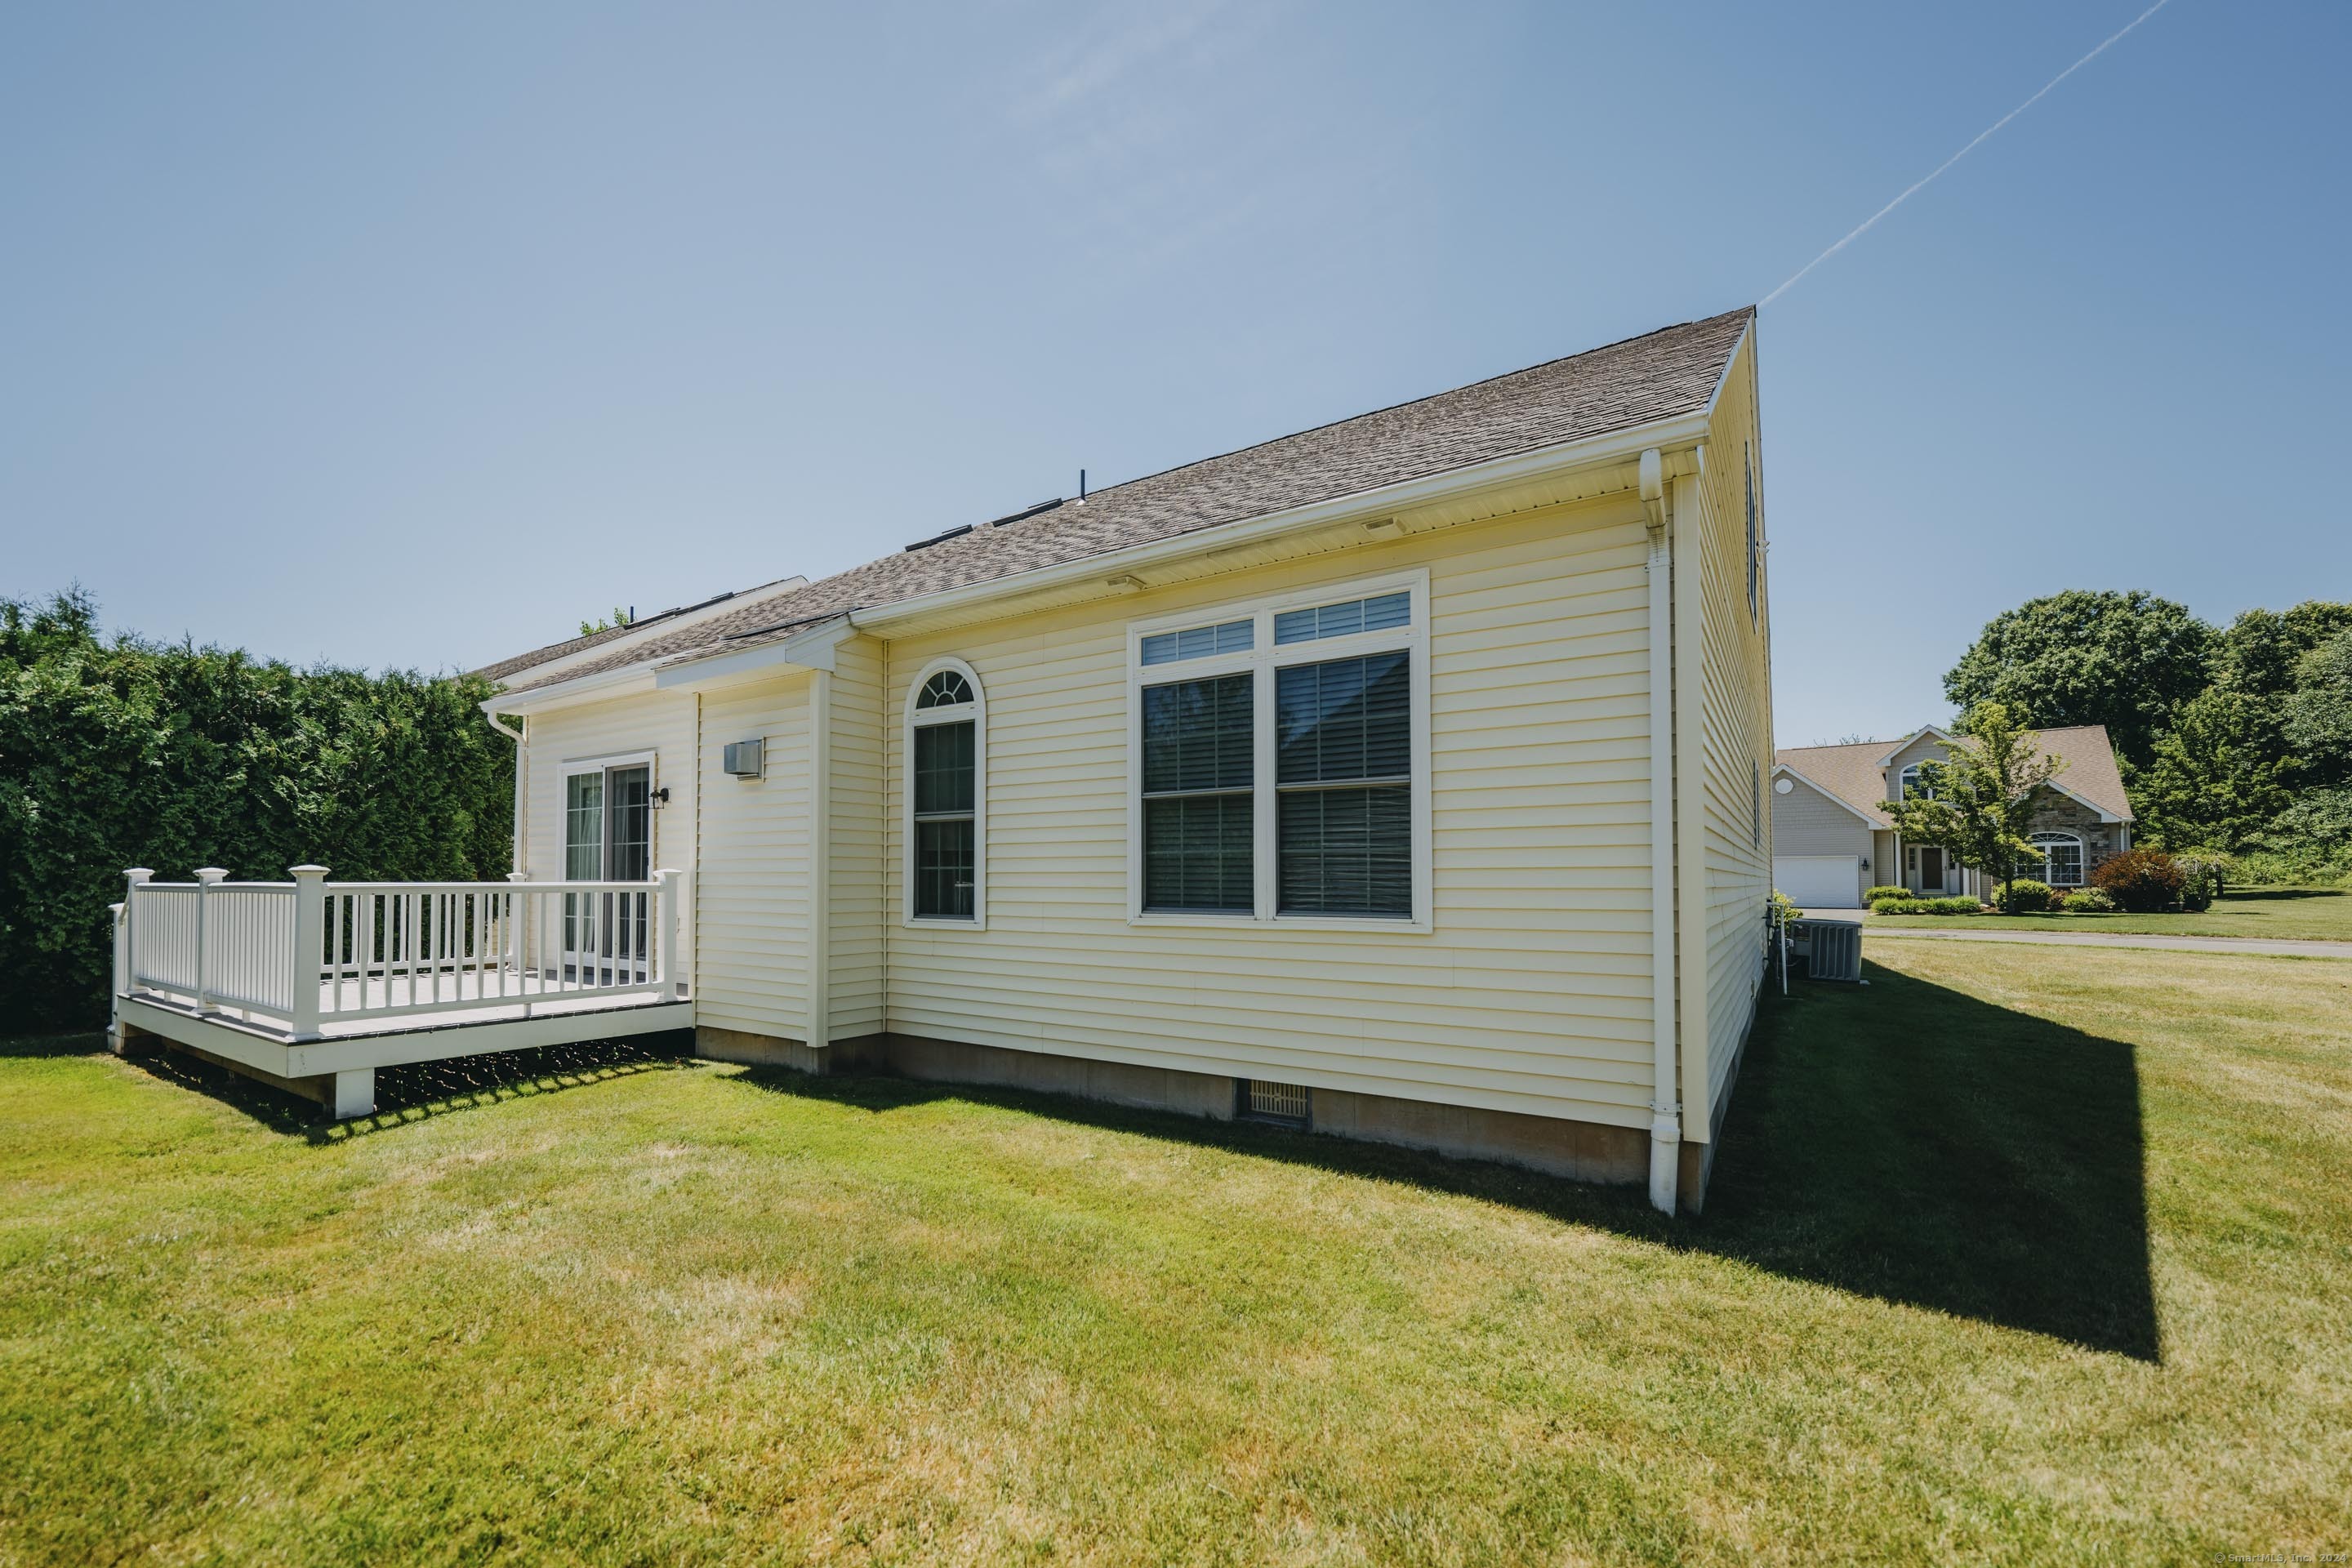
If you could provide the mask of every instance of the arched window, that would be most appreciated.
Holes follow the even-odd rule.
[[[2069,832],[2034,832],[2029,840],[2042,858],[2044,874],[2041,879],[2055,889],[2082,887],[2084,879],[2084,843],[2079,836]]]
[[[1924,782],[1919,763],[1912,763],[1904,768],[1899,776],[1900,798],[1908,799],[1915,797],[1931,799],[1936,798],[1936,792],[1931,783]]]
[[[916,679],[906,724],[906,910],[908,921],[979,924],[983,919],[985,742],[984,707],[977,675],[961,660],[942,659],[927,666]]]
[[[919,710],[974,704],[972,686],[959,670],[950,668],[936,671],[923,684],[916,704]]]

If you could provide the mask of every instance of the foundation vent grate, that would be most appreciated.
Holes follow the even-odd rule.
[[[1241,1087],[1241,1113],[1247,1117],[1305,1124],[1309,1119],[1311,1104],[1310,1091],[1307,1087],[1258,1080],[1243,1080]]]

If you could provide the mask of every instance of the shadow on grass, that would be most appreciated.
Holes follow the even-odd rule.
[[[778,1068],[750,1069],[730,1081],[879,1113],[942,1098],[1016,1108],[1076,1124],[1123,1130],[1492,1201],[1671,1247],[1744,1261],[1790,1278],[2011,1327],[2153,1363],[2160,1352],[2147,1253],[2137,1080],[2132,1048],[1872,965],[1868,988],[1797,984],[1788,999],[1769,994],[1744,1065],[1702,1215],[1667,1221],[1637,1189],[1596,1187],[1516,1169],[1244,1122],[1222,1122],[1028,1091],[868,1077],[814,1078]]]
[[[2221,894],[2219,903],[2251,902],[2344,898],[2352,897],[2352,889],[2318,888],[2259,888],[2255,889],[2231,889]]]
[[[107,1036],[101,1031],[0,1038],[0,1058],[32,1058],[103,1055],[108,1047]]]
[[[1750,1046],[1693,1245],[1795,1278],[2037,1332],[2153,1363],[2160,1349],[2147,1247],[2143,1136],[2134,1047],[1871,964],[1868,988],[1801,984],[1765,1007]]]
[[[315,1144],[338,1142],[456,1112],[687,1065],[693,1052],[690,1031],[672,1031],[612,1040],[583,1042],[378,1068],[375,1078],[377,1111],[370,1116],[334,1122],[321,1104],[176,1050],[157,1047],[129,1058],[152,1076],[226,1103],[276,1131],[304,1137]]]

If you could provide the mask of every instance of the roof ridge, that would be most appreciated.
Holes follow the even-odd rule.
[[[1647,339],[1694,327],[1711,324],[1736,316],[1755,317],[1759,308],[1752,304],[1705,317],[1694,318],[1568,354],[1559,355],[1454,386],[1308,426],[1280,436],[1206,456],[1089,491],[1087,500],[1207,464],[1223,461],[1359,421],[1465,393],[1549,367],[1633,345]]]

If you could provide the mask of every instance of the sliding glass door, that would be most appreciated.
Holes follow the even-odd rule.
[[[649,764],[641,763],[571,773],[565,779],[565,877],[567,880],[646,882],[652,870],[652,807]],[[649,895],[641,891],[604,891],[565,895],[563,922],[563,979],[592,984],[629,984],[648,980]]]

